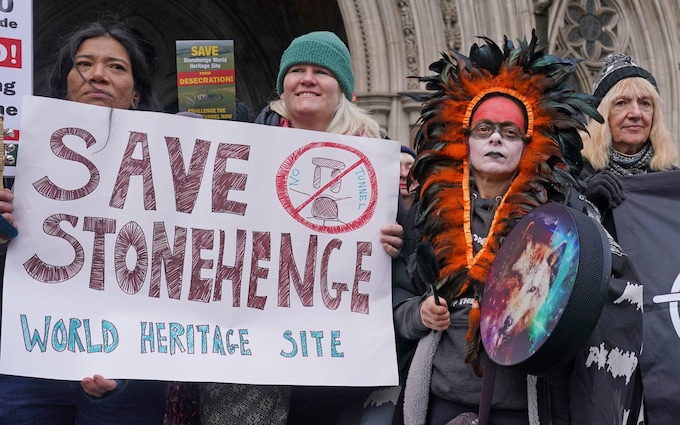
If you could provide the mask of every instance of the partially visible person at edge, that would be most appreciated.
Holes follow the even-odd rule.
[[[84,378],[81,382],[64,381],[2,375],[0,379],[0,424],[83,424],[133,424],[146,425],[162,423],[166,399],[166,383],[157,381],[117,380],[107,379],[99,375]],[[139,40],[128,30],[118,23],[113,21],[87,23],[69,35],[58,54],[48,81],[53,97],[111,108],[126,109],[157,110],[157,102],[151,89],[150,66]],[[14,196],[9,190],[0,191],[0,211],[6,218],[11,215]]]
[[[394,321],[399,342],[410,341],[417,347],[399,352],[400,378],[404,385],[402,410],[396,420],[408,424],[463,424],[463,418],[479,412],[482,396],[482,374],[491,376],[489,425],[623,423],[636,425],[641,403],[639,371],[634,360],[642,351],[642,316],[635,303],[642,303],[641,289],[631,294],[631,302],[617,299],[629,290],[629,281],[636,281],[634,269],[615,243],[611,242],[612,271],[603,311],[586,343],[563,341],[565,352],[576,351],[575,357],[558,359],[553,369],[536,378],[512,367],[492,366],[479,334],[480,306],[484,305],[483,290],[497,251],[516,223],[535,207],[549,202],[566,204],[600,225],[592,206],[573,187],[582,167],[580,129],[585,129],[585,116],[602,119],[588,103],[590,96],[572,91],[565,81],[575,70],[575,62],[550,56],[537,49],[535,33],[530,41],[521,40],[516,47],[505,37],[502,48],[484,36],[485,45],[473,44],[469,57],[451,50],[429,68],[436,74],[419,79],[431,94],[425,98],[416,143],[418,154],[411,172],[419,185],[415,203],[404,220],[404,255],[408,256],[407,268],[393,274]],[[614,375],[588,357],[593,347],[605,355],[620,349],[633,357],[625,376]],[[432,291],[432,283],[438,287],[438,295]]]
[[[280,98],[271,102],[258,116],[255,122],[260,124],[376,138],[381,137],[378,123],[368,114],[353,103],[354,79],[349,50],[334,33],[323,31],[309,33],[294,39],[282,55],[277,80],[277,91]],[[212,383],[201,386],[201,418],[204,425],[214,425],[226,423],[246,423],[268,425],[338,423],[343,416],[351,416],[361,409],[363,401],[371,390],[358,388],[301,387],[225,384]],[[381,241],[386,252],[394,257],[400,253],[402,228],[397,224],[388,224],[381,227]]]
[[[414,189],[416,185],[415,183],[410,181],[409,174],[412,166],[415,160],[416,154],[414,150],[407,146],[403,145],[401,146],[400,161],[400,176],[399,185],[400,195],[404,203],[404,207],[407,209],[411,207],[414,197]]]
[[[612,209],[619,205],[625,198],[620,178],[637,174],[678,169],[675,165],[677,158],[671,135],[665,126],[662,108],[662,101],[655,78],[646,70],[635,64],[628,54],[619,53],[607,56],[594,84],[593,91],[599,113],[606,119],[604,124],[593,121],[587,126],[587,133],[583,133],[584,147],[582,152],[585,162],[581,178],[585,181],[585,196],[599,208],[605,228],[616,238],[616,233],[613,221]]]

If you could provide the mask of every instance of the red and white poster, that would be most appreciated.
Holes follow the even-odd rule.
[[[22,98],[26,95],[31,95],[33,91],[32,34],[32,0],[0,0],[0,113],[4,115],[4,128],[13,130],[13,134],[5,136],[3,151],[5,167],[4,176],[15,176],[15,166],[19,157],[21,137],[20,125],[22,112]]]

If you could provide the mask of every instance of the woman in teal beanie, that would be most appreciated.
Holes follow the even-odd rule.
[[[260,113],[255,122],[260,124],[376,138],[381,137],[378,123],[365,111],[352,102],[354,91],[354,78],[349,50],[340,38],[332,32],[316,31],[295,38],[282,55],[276,85],[279,98],[273,101]],[[299,387],[209,383],[201,386],[200,405],[202,424],[209,425],[246,423],[256,425],[317,424],[359,423],[355,419],[361,412],[364,400],[374,389],[335,387]],[[381,227],[381,242],[386,252],[394,258],[401,250],[403,228],[398,224],[389,224]]]
[[[338,82],[343,93],[348,100],[353,100],[354,79],[350,54],[346,46],[334,33],[326,31],[318,31],[309,33],[294,39],[281,58],[280,67],[277,79],[277,91],[280,96],[283,92],[283,84],[285,75],[292,66],[302,64],[312,64],[327,68],[333,75]]]
[[[340,38],[332,32],[324,31],[316,31],[295,38],[283,53],[277,78],[277,92],[280,98],[271,102],[256,119],[256,123],[322,131],[334,133],[380,138],[379,124],[365,111],[352,102],[354,94],[354,78],[349,50]]]

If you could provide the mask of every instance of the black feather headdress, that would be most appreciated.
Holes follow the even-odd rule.
[[[483,36],[484,45],[473,44],[468,58],[452,49],[429,67],[434,75],[419,78],[430,92],[426,97],[420,120],[421,128],[416,138],[418,156],[412,169],[413,176],[419,183],[419,226],[423,232],[423,239],[432,243],[440,268],[437,286],[439,293],[449,301],[463,294],[472,285],[481,288],[502,242],[518,221],[534,208],[551,200],[564,201],[567,192],[582,168],[580,130],[585,130],[587,116],[603,122],[602,118],[592,106],[593,97],[572,89],[568,80],[575,70],[577,61],[549,55],[538,49],[535,31],[530,41],[519,39],[517,47],[505,37],[502,47]],[[488,234],[481,250],[474,253],[471,230],[470,179],[467,138],[471,115],[477,105],[488,96],[496,94],[508,95],[523,104],[527,115],[527,141],[515,176],[497,208]],[[473,317],[467,339],[471,347],[468,360],[476,367],[478,334]]]

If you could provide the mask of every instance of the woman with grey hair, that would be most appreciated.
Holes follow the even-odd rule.
[[[585,195],[600,211],[605,228],[616,238],[616,234],[611,210],[619,205],[625,197],[620,179],[625,176],[676,169],[677,155],[673,147],[673,141],[670,133],[665,125],[662,107],[662,101],[655,78],[647,70],[637,65],[626,53],[607,56],[602,68],[595,81],[593,90],[599,112],[605,119],[604,125],[592,119],[587,128],[587,132],[582,133],[583,145],[584,168],[581,175],[585,183]]]

